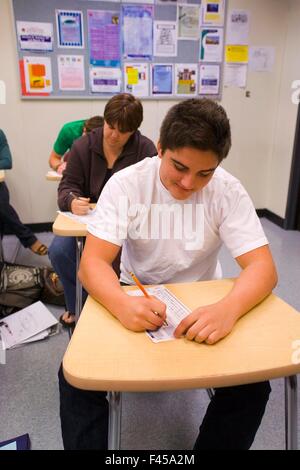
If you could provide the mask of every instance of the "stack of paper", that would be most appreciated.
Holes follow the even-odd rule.
[[[91,208],[90,207],[88,214],[79,216],[79,215],[74,214],[71,212],[65,212],[59,211],[57,212],[77,222],[81,223],[86,224],[90,223],[93,219],[96,212],[96,210]]]
[[[39,301],[19,311],[0,320],[0,333],[5,349],[10,349],[25,343],[31,342],[43,339],[53,334],[53,330],[58,327],[58,321],[45,306],[42,302]]]

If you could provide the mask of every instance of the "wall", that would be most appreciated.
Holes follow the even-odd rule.
[[[291,98],[293,92],[291,85],[294,80],[300,80],[299,32],[300,10],[300,5],[298,0],[291,0],[287,2],[288,12],[287,18],[288,26],[285,42],[285,54],[282,66],[281,80],[279,94],[276,98],[277,105],[274,136],[272,148],[272,154],[269,163],[267,178],[268,182],[266,202],[266,207],[280,216],[284,218],[285,214],[288,191],[294,139],[295,128],[297,116],[297,105],[293,104]]]
[[[249,73],[247,87],[251,94],[250,98],[245,98],[245,89],[224,89],[222,102],[231,120],[233,139],[233,148],[223,166],[241,179],[254,201],[256,208],[267,208],[282,216],[284,211],[288,185],[288,178],[296,107],[286,103],[289,90],[290,65],[293,61],[293,55],[290,47],[294,39],[294,52],[297,46],[295,41],[297,20],[300,16],[300,8],[295,0],[284,2],[280,0],[229,0],[229,8],[249,9],[251,16],[250,44],[255,45],[270,45],[276,47],[276,61],[274,69],[271,73]],[[48,157],[57,134],[62,124],[68,121],[103,113],[105,103],[101,101],[21,101],[19,95],[19,82],[17,65],[16,42],[13,24],[10,0],[0,0],[0,79],[6,83],[7,93],[7,105],[0,105],[0,126],[6,133],[12,150],[14,161],[14,170],[6,173],[13,203],[25,223],[39,223],[54,220],[56,208],[56,195],[57,183],[47,182],[44,177],[48,169]],[[158,137],[160,123],[167,110],[175,102],[159,101],[144,101],[144,113],[145,117],[141,131],[155,141]],[[283,126],[286,110],[289,114],[289,126]],[[281,178],[283,157],[285,161],[285,176]],[[280,194],[278,194],[278,184],[280,184]],[[280,148],[284,148],[284,157]]]

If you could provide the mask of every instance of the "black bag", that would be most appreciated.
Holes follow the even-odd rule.
[[[0,317],[6,316],[28,306],[33,303],[39,300],[48,303],[54,303],[57,305],[64,305],[64,298],[62,286],[58,281],[58,276],[48,268],[43,268],[19,265],[4,262],[0,262]]]

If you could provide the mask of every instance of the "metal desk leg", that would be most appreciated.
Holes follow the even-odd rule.
[[[285,422],[286,444],[286,450],[297,450],[298,446],[297,431],[297,419],[298,415],[297,398],[297,376],[296,375],[288,377],[285,377]]]
[[[76,321],[77,321],[81,312],[82,308],[82,285],[77,275],[79,268],[80,261],[83,249],[83,247],[84,237],[76,237],[76,302],[75,309]]]
[[[108,441],[108,450],[120,450],[121,434],[121,422],[122,400],[122,394],[119,392],[108,392],[109,408],[109,418]]]

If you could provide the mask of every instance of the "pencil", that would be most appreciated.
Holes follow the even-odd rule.
[[[139,280],[133,272],[130,272],[130,274],[132,278],[136,284],[142,292],[146,298],[150,298],[150,297],[146,290]],[[165,327],[166,326],[168,326],[168,324],[166,320],[164,322]],[[160,316],[158,312],[153,312],[158,316]]]
[[[143,293],[145,297],[149,298],[150,297],[146,290],[139,280],[132,271],[131,273],[130,271],[130,274],[132,278],[136,284],[140,289]]]
[[[74,198],[78,200],[81,199],[72,192],[70,192],[70,195]]]

